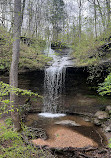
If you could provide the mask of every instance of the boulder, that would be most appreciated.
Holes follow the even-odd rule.
[[[99,119],[95,118],[94,117],[93,122],[94,124],[98,126],[100,126],[102,123]]]
[[[52,43],[51,44],[51,48],[54,49],[63,49],[68,48],[66,45],[66,44],[59,42],[54,42]]]
[[[70,120],[62,120],[64,121],[59,121],[55,122],[55,124],[62,125],[77,126],[82,126],[74,121]]]
[[[105,120],[109,118],[109,114],[107,112],[103,111],[97,111],[94,116],[96,118],[100,120]]]
[[[111,125],[108,126],[104,128],[106,129],[104,129],[106,133],[107,132],[111,132]]]
[[[92,120],[90,118],[86,117],[85,117],[82,119],[86,122],[90,122]]]
[[[106,113],[107,111],[110,115],[111,113],[111,105],[107,106],[106,107]]]

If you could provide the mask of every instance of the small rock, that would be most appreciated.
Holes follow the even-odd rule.
[[[108,125],[105,129],[105,132],[111,132],[111,125],[109,127]]]
[[[107,112],[103,111],[98,111],[95,113],[95,117],[100,120],[104,120],[108,118],[109,118],[109,116]]]
[[[68,120],[64,120],[62,121],[58,121],[54,123],[60,125],[64,125],[77,126],[82,126],[74,121]]]
[[[110,115],[111,113],[111,106],[110,105],[106,107],[106,113],[107,111]]]
[[[86,117],[87,118],[83,118],[85,122],[90,122],[90,119]]]
[[[94,124],[98,126],[100,126],[102,124],[100,120],[96,118],[94,118],[93,121]]]

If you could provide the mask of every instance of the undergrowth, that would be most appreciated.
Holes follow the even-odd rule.
[[[25,69],[23,68],[33,69],[42,68],[49,62],[47,61],[53,60],[49,57],[46,57],[43,52],[43,51],[45,48],[46,44],[45,40],[39,39],[32,39],[33,43],[29,46],[21,41],[20,48],[20,56],[19,65],[19,69]],[[0,70],[9,70],[11,62],[12,54],[12,48],[13,40],[12,36],[7,30],[2,27],[0,27]]]
[[[111,138],[110,140],[109,146],[111,149]]]
[[[72,44],[72,50],[73,48],[72,56],[77,59],[77,63],[75,63],[79,66],[84,66],[97,65],[100,59],[102,52],[99,52],[98,49],[103,43],[104,45],[104,41],[98,40],[97,40],[93,37],[92,36],[86,37],[84,36],[86,35],[82,35],[80,42],[78,39],[75,39]]]
[[[28,145],[26,145],[20,133],[15,132],[12,126],[12,122],[11,118],[7,118],[5,121],[5,124],[0,124],[0,145],[1,143],[0,148],[0,158],[52,158],[54,157],[49,150],[43,150],[42,148],[40,149],[30,144]]]

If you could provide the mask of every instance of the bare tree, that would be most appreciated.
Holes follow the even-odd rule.
[[[13,46],[12,57],[12,61],[10,71],[10,85],[14,87],[18,87],[18,68],[19,58],[20,44],[21,28],[22,22],[21,5],[21,0],[15,0],[14,3],[14,18],[13,35]],[[21,129],[20,118],[18,110],[18,96],[15,94],[11,92],[10,94],[10,98],[11,106],[12,104],[14,108],[13,109],[11,113],[12,119],[13,119],[14,127],[17,130],[15,131],[19,131]]]
[[[98,7],[101,18],[102,19],[103,29],[105,32],[105,20],[103,15],[102,8],[100,4],[100,2],[101,1],[97,0],[97,7]]]
[[[110,0],[106,0],[106,4],[107,14],[107,28],[109,28],[110,24],[110,13],[111,15],[110,8]]]
[[[82,5],[82,1],[80,0],[78,0],[79,13],[79,42],[81,38],[81,24],[82,26],[81,21],[81,17]]]
[[[93,1],[94,5],[94,22],[95,32],[96,40],[97,38],[97,17],[96,4],[96,0]]]

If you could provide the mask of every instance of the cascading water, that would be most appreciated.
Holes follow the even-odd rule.
[[[62,98],[61,96],[64,89],[65,80],[66,68],[67,65],[70,65],[69,58],[67,55],[63,56],[57,55],[55,55],[55,51],[50,48],[49,48],[48,52],[50,53],[48,55],[53,58],[53,64],[49,67],[45,69],[45,73],[44,86],[44,106],[43,113],[39,114],[39,115],[47,117],[57,117],[66,115],[64,114],[57,113],[57,107],[61,105],[62,103]]]
[[[46,69],[45,72],[44,91],[45,89],[44,100],[44,112],[56,113],[57,111],[57,107],[60,103],[61,105],[61,93],[62,95],[65,79],[65,70],[67,69],[61,66],[60,67],[57,65],[53,66],[52,64],[52,66]]]

